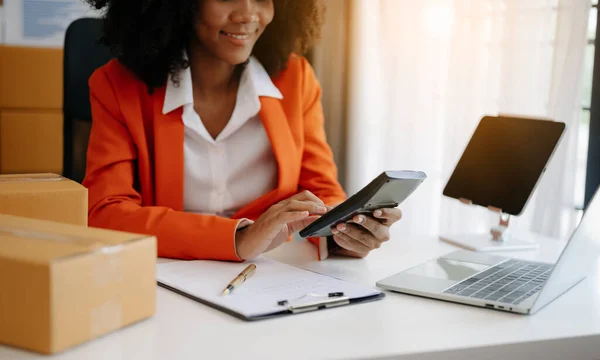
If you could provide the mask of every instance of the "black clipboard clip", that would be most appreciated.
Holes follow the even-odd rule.
[[[323,300],[306,303],[301,304],[297,305],[289,305],[288,310],[295,314],[305,312],[317,310],[323,308],[329,308],[346,305],[350,304],[350,300],[349,297],[339,297],[337,298],[330,298]]]
[[[317,300],[300,304],[290,304],[287,300],[279,301],[277,305],[283,306],[287,305],[287,309],[294,314],[317,310],[323,308],[329,308],[346,305],[350,304],[350,298],[344,295],[344,293],[338,292],[321,295],[317,294],[307,294],[297,299],[299,299],[310,296],[317,297],[324,297],[324,299]]]

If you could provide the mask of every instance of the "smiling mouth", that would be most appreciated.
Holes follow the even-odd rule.
[[[242,33],[231,33],[223,31],[220,31],[220,33],[226,36],[239,40],[246,40],[250,38],[256,31],[252,32]]]

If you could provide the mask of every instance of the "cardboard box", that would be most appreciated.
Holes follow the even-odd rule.
[[[23,173],[62,173],[63,165],[63,116],[60,110],[35,111],[27,110],[0,110],[0,174]]]
[[[0,45],[0,108],[35,109],[53,109],[58,110],[62,109],[63,93],[63,49],[38,48]]]
[[[88,202],[88,192],[86,188],[78,183],[55,174],[18,174],[16,175],[0,175],[0,214],[5,214],[86,226],[87,222]]]
[[[56,353],[149,317],[155,313],[156,291],[155,269],[156,259],[156,238],[152,236],[133,234],[5,215],[0,215],[0,339],[0,343],[48,354]]]

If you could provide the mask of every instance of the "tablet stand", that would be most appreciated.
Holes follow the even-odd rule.
[[[539,248],[539,244],[534,242],[516,239],[511,236],[508,228],[510,220],[510,215],[497,208],[489,206],[489,210],[499,214],[499,224],[491,228],[489,233],[471,233],[444,235],[440,235],[440,240],[472,251],[482,252],[499,251],[514,251],[533,250]],[[473,204],[470,200],[460,198],[460,202],[467,204]]]

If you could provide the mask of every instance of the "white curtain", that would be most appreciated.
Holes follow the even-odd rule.
[[[509,114],[549,118],[566,123],[567,131],[548,168],[523,214],[512,219],[510,227],[514,233],[530,231],[564,239],[576,224],[574,185],[578,116],[581,102],[580,93],[590,0],[352,0],[350,25],[349,94],[346,187],[351,195],[385,169],[412,169],[425,171],[429,178],[401,207],[405,218],[396,225],[403,233],[437,235],[441,233],[485,231],[498,222],[498,217],[486,209],[462,204],[456,200],[443,197],[442,192],[446,182],[479,121],[484,115]]]

